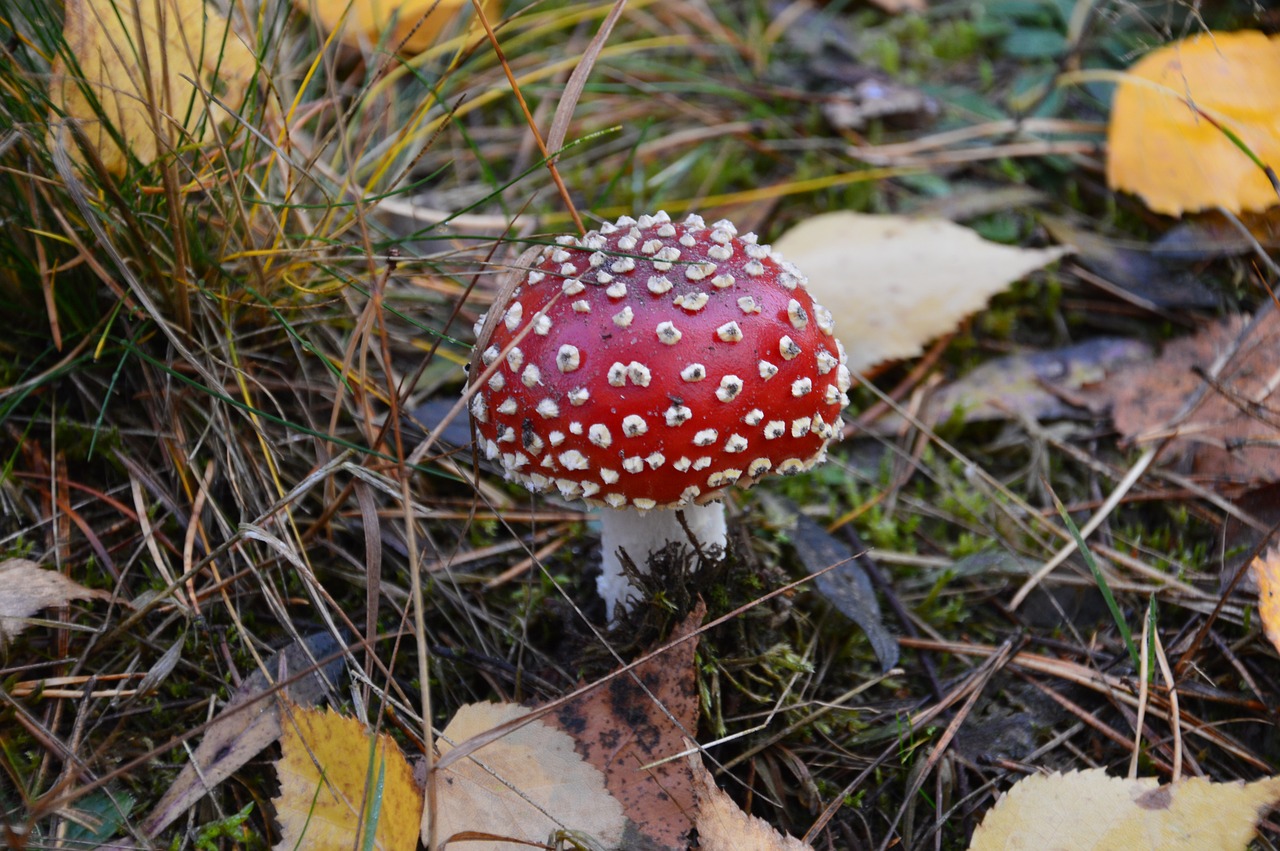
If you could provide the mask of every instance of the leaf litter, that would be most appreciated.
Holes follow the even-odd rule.
[[[1156,358],[1122,367],[1111,378],[1089,394],[1110,412],[1117,429],[1132,446],[1166,442],[1165,460],[1211,486],[1233,492],[1280,480],[1280,393],[1280,313],[1267,306],[1257,318],[1237,315],[1211,322],[1194,334],[1168,343]]]
[[[593,778],[570,797],[595,801],[597,813],[622,814],[622,828],[612,817],[597,835],[608,838],[641,825],[650,837],[658,835],[657,822],[671,829],[675,844],[683,840],[691,826],[697,826],[704,848],[808,847],[775,831],[762,821],[748,818],[716,785],[696,754],[686,761],[659,762],[693,745],[675,741],[678,731],[696,732],[699,709],[697,673],[694,668],[694,642],[687,641],[662,658],[666,665],[639,666],[634,680],[617,680],[599,690],[599,703],[582,700],[579,715],[570,710],[562,714],[568,728],[582,727],[583,737],[569,741],[544,720],[524,725],[532,739],[524,742],[515,734],[483,747],[438,773],[435,783],[484,790],[477,799],[521,812],[530,805],[531,789],[563,779],[569,775]],[[827,284],[834,291],[849,290],[859,300],[840,303],[838,322],[861,329],[862,314],[870,315],[868,323],[881,329],[876,335],[855,330],[849,344],[860,364],[914,356],[930,338],[950,331],[1011,281],[1060,257],[1064,249],[1013,249],[977,240],[973,232],[936,223],[867,216],[865,233],[841,226],[819,241],[829,254]],[[281,759],[282,778],[291,789],[289,803],[281,799],[280,808],[290,822],[291,836],[304,836],[304,843],[315,842],[321,822],[341,823],[334,847],[352,847],[363,828],[362,813],[401,831],[389,844],[411,843],[422,825],[421,820],[391,814],[405,807],[383,808],[384,804],[366,804],[372,776],[375,786],[403,788],[404,767],[392,758],[395,748],[388,740],[370,738],[363,725],[329,711],[313,713],[300,707],[289,710],[291,717],[282,723],[278,701],[263,697],[267,678],[245,685],[207,733],[189,768],[174,786],[179,799],[167,799],[147,824],[156,833],[207,791],[204,784],[226,776],[279,736],[284,739],[289,765]],[[167,8],[174,14],[162,18],[177,25],[177,34],[161,31],[161,24],[144,17],[144,33],[129,32],[133,17],[120,14],[122,32],[104,35],[84,32],[85,4],[68,3],[67,41],[95,71],[85,71],[86,85],[99,92],[107,119],[116,124],[132,154],[144,164],[166,154],[169,146],[185,135],[204,142],[215,115],[221,120],[220,106],[206,113],[204,94],[211,91],[234,101],[248,89],[239,87],[239,80],[252,78],[256,60],[239,46],[224,44],[226,21],[213,11],[203,17],[198,36],[193,28],[196,9],[203,13],[203,4],[163,0],[152,8]],[[1275,474],[1239,450],[1264,446],[1274,433],[1242,434],[1238,426],[1217,436],[1211,429],[1224,423],[1203,423],[1193,418],[1204,414],[1210,402],[1205,401],[1186,418],[1180,408],[1155,423],[1136,428],[1130,437],[1135,440],[1171,438],[1170,446],[1185,459],[1200,463],[1202,450],[1219,444],[1263,481]],[[973,410],[988,413],[1008,410],[1030,416],[1058,416],[1064,409],[1053,404],[1064,400],[1051,392],[1049,398],[1034,395],[1031,385],[1052,386],[1052,376],[1043,364],[1009,359],[1006,370],[983,375],[983,382],[1011,383],[1012,396],[996,394],[980,399],[981,388],[956,386],[961,394],[961,405],[972,403]],[[123,57],[122,40],[142,45],[143,54],[186,56],[173,81],[161,81],[157,88],[166,104],[184,100],[193,106],[190,122],[177,123],[169,114],[158,118],[152,111],[138,108],[145,100],[136,85],[141,70],[125,62],[130,83],[103,71],[111,56]],[[1266,388],[1250,383],[1262,370],[1255,362],[1250,371],[1221,372],[1198,361],[1185,372],[1210,371],[1219,382],[1212,392],[1231,400],[1236,408],[1248,407],[1253,420],[1267,422],[1274,408],[1268,397],[1250,398],[1245,394]],[[527,711],[519,706],[485,704],[479,709],[463,706],[446,732],[453,737],[470,737],[509,723]],[[545,831],[529,830],[527,842],[544,842],[562,829],[587,837],[575,810],[561,816],[559,801],[540,806],[548,822],[531,825],[526,818],[516,827],[504,821],[491,828],[510,835],[534,827]],[[1177,830],[1177,801],[1198,799],[1194,781],[1183,781],[1158,790],[1150,787],[1138,796],[1139,806],[1158,811],[1165,824],[1155,826],[1160,830]],[[90,142],[112,171],[127,167],[122,153],[96,123],[104,116],[75,102],[73,91],[61,89],[62,107],[88,123]],[[1145,387],[1150,398],[1135,401],[1107,395],[1120,425],[1138,407],[1145,412],[1164,402],[1163,396],[1178,396],[1167,388],[1170,365],[1152,360]],[[464,820],[473,827],[458,827],[456,834],[475,836],[490,829],[483,819],[493,807],[471,803]],[[659,806],[652,801],[654,788],[641,792],[635,776],[655,777],[669,764],[679,766],[654,787],[668,798]],[[487,760],[499,765],[508,758],[513,762],[501,772],[513,779],[500,788],[488,785],[498,772],[483,770],[473,777],[466,772]],[[900,285],[913,290],[882,318],[879,314],[886,290],[896,295]],[[933,254],[938,248],[948,268],[928,269],[916,277],[922,254]],[[624,713],[634,713],[639,706],[655,709],[637,729],[622,725]],[[765,776],[766,786],[781,776],[770,752],[751,764],[776,772]],[[1022,798],[1018,786],[992,814],[1010,815]],[[1002,272],[990,278],[964,273],[966,261],[982,267],[999,266]],[[316,804],[324,795],[340,817],[311,820],[319,814]],[[555,754],[564,770],[548,781],[544,754]],[[333,742],[368,741],[363,757],[352,749],[331,749]],[[942,580],[919,607],[922,614],[934,603],[935,593],[950,594]],[[861,271],[881,254],[899,256],[868,274]],[[1092,646],[1088,664],[1094,664],[1106,650],[1105,639]],[[1055,794],[1088,802],[1092,791],[1064,792],[1059,788]],[[818,555],[800,553],[807,569],[824,559],[818,546]],[[837,750],[850,744],[844,739],[832,737],[820,746]],[[212,34],[217,37],[216,49],[191,50]],[[1241,813],[1233,828],[1252,827],[1253,816]],[[1065,391],[1078,389],[1077,377],[1057,389],[1062,398],[1070,395]],[[896,554],[942,562],[947,559],[910,552]],[[193,60],[195,54],[216,58],[217,67]],[[689,635],[698,624],[687,622],[675,634]],[[323,743],[319,749],[304,741],[303,731]],[[802,769],[809,756],[785,755],[782,760],[793,758]],[[904,739],[899,745],[905,754],[918,743]],[[1086,369],[1098,364],[1090,352],[1083,357]],[[1159,428],[1173,422],[1174,434],[1161,436]],[[885,335],[903,326],[903,337],[889,340]],[[807,249],[801,241],[792,257],[804,263],[800,256]],[[578,760],[571,751],[586,751],[593,759]],[[841,596],[819,585],[822,592],[835,602]],[[168,89],[168,83],[181,79],[186,88]],[[1166,355],[1178,355],[1177,342],[1166,348]],[[668,11],[658,7],[652,14],[663,20]],[[1163,743],[1152,741],[1152,753],[1157,755]],[[190,778],[202,773],[205,778],[193,786]],[[67,75],[58,81],[79,88]],[[857,591],[864,590],[856,576],[851,581]],[[611,747],[631,736],[624,749]],[[860,277],[858,291],[846,286]],[[904,683],[899,691],[906,696],[911,687]],[[238,714],[249,723],[231,722]],[[1118,688],[1123,683],[1118,676],[1111,684]],[[136,6],[147,16],[146,3]],[[761,212],[762,222],[768,219],[768,209]],[[64,586],[65,599],[75,599]],[[1115,377],[1102,379],[1110,383],[1120,383]],[[1187,807],[1196,813],[1198,805],[1188,803]],[[1056,660],[1039,657],[1049,666]],[[1266,793],[1274,798],[1274,790],[1268,785]],[[842,796],[835,796],[832,804],[840,804]],[[375,755],[372,765],[367,759],[369,752]],[[672,789],[681,789],[679,797],[670,793]],[[1228,380],[1237,382],[1229,388],[1223,382]],[[942,278],[954,278],[949,287]],[[251,712],[233,711],[248,706]],[[690,20],[676,18],[682,26]],[[248,506],[238,506],[252,516]],[[389,781],[393,773],[402,780]],[[441,752],[450,752],[446,741]],[[1270,614],[1263,612],[1264,625]],[[377,32],[385,32],[380,21]],[[827,298],[835,306],[838,298]],[[1266,566],[1255,562],[1258,571]],[[532,763],[532,776],[526,771]]]
[[[210,723],[200,743],[191,754],[191,758],[141,825],[141,831],[148,836],[156,836],[214,788],[279,739],[283,732],[281,704],[304,708],[314,706],[324,700],[338,680],[343,664],[341,658],[324,663],[320,670],[311,670],[316,662],[334,655],[342,646],[327,633],[316,633],[299,642],[291,643],[266,659],[264,663],[273,676],[270,680],[263,670],[254,671],[240,686]],[[285,684],[278,692],[271,680]]]
[[[49,607],[64,606],[73,600],[110,599],[112,594],[101,590],[87,588],[55,571],[28,559],[11,558],[0,562],[0,649],[29,626],[31,617],[41,610]]]

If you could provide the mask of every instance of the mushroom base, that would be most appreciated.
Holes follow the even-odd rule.
[[[637,596],[635,588],[626,577],[618,551],[625,551],[638,570],[647,573],[650,556],[670,542],[689,542],[689,534],[704,548],[717,547],[723,550],[728,542],[723,503],[715,502],[705,505],[692,504],[679,509],[655,509],[642,513],[632,510],[604,509],[602,519],[602,572],[597,582],[598,591],[605,602],[609,621],[613,621],[620,605],[625,610],[630,608]],[[688,535],[678,518],[682,512],[688,529]]]

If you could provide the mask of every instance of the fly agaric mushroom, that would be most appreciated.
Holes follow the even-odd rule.
[[[707,225],[695,214],[677,225],[662,211],[654,216],[623,217],[581,237],[561,236],[551,245],[526,252],[507,279],[490,313],[477,324],[477,343],[470,370],[471,415],[484,455],[534,492],[552,492],[603,507],[603,572],[597,584],[611,619],[630,589],[617,554],[620,548],[644,571],[650,555],[670,541],[687,539],[676,511],[701,546],[726,546],[722,492],[732,484],[747,487],[768,473],[795,474],[824,460],[827,443],[840,433],[850,380],[843,348],[833,333],[832,315],[809,296],[802,273],[749,234],[739,236],[730,222]]]

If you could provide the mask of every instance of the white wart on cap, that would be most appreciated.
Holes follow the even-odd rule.
[[[470,375],[476,387],[470,410],[486,457],[501,462],[507,475],[531,488],[616,508],[676,508],[715,499],[730,485],[748,486],[768,473],[799,473],[824,459],[826,444],[840,432],[850,377],[829,311],[813,301],[798,270],[725,220],[707,226],[697,215],[675,224],[661,211],[654,216],[623,217],[581,237],[561,236],[512,274],[479,333]]]

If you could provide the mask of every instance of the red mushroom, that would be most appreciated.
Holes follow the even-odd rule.
[[[679,510],[700,544],[725,546],[722,492],[731,485],[749,486],[767,473],[795,474],[824,460],[827,443],[840,432],[850,379],[842,346],[833,333],[831,314],[808,295],[803,274],[749,234],[742,235],[726,220],[708,226],[696,214],[677,224],[661,211],[654,216],[623,217],[581,237],[566,236],[521,258],[480,329],[471,369],[471,412],[482,452],[534,492],[552,492],[603,507],[604,572],[598,584],[611,616],[629,589],[616,553],[621,547],[640,569],[668,540],[686,540],[675,511]]]

